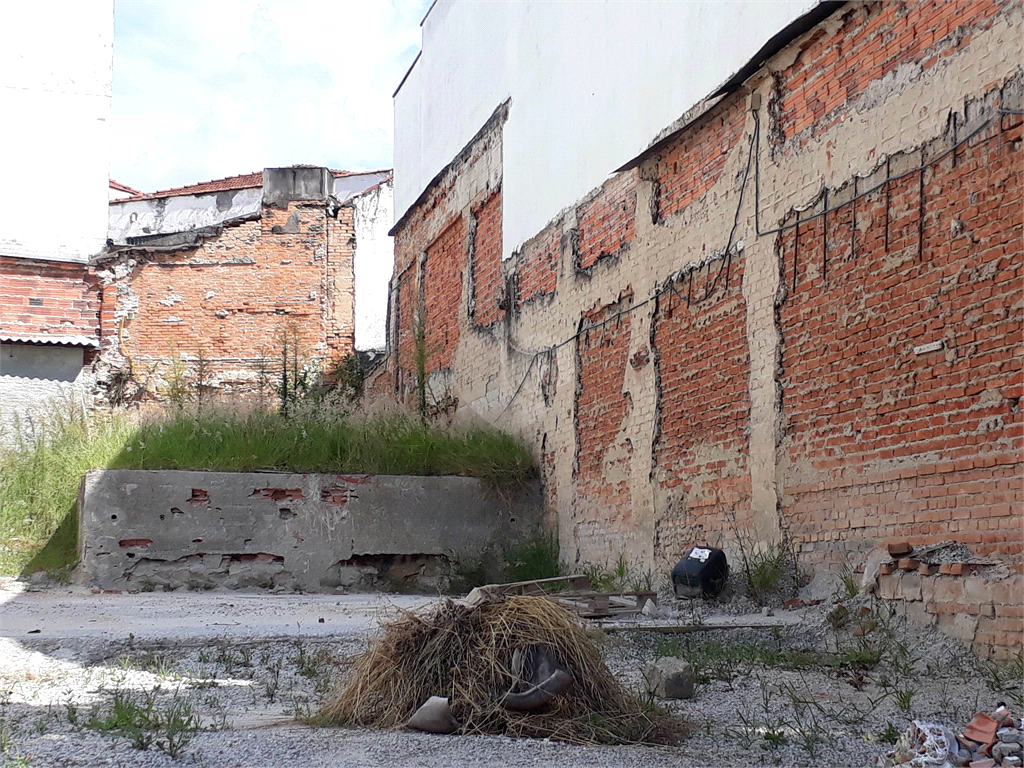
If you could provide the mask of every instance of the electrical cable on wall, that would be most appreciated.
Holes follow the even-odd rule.
[[[990,126],[994,118],[990,117],[964,138],[957,140],[950,149],[919,165],[895,176],[889,174],[890,158],[886,159],[886,180],[856,194],[853,198],[830,208],[827,201],[828,188],[824,188],[820,194],[826,203],[821,211],[800,219],[800,211],[817,204],[817,199],[802,209],[793,208],[797,214],[794,222],[763,230],[760,225],[760,111],[752,111],[755,127],[748,140],[748,156],[732,225],[725,248],[719,255],[698,264],[688,265],[669,276],[661,287],[657,287],[650,297],[599,322],[582,329],[561,342],[533,353],[525,373],[513,395],[492,423],[497,424],[521,393],[537,359],[542,355],[552,355],[560,348],[576,340],[583,334],[599,328],[652,302],[670,290],[683,300],[674,283],[686,276],[692,280],[692,273],[716,260],[722,261],[714,280],[706,284],[705,295],[697,301],[692,298],[689,291],[686,300],[687,306],[705,302],[714,294],[723,269],[726,273],[726,289],[731,263],[734,237],[738,226],[744,196],[752,163],[754,168],[754,207],[755,233],[758,238],[781,233],[828,215],[883,188],[888,192],[889,184],[923,171],[954,153]],[[1024,110],[1000,110],[996,114],[1023,115]],[[793,283],[795,288],[797,279],[795,264]],[[516,349],[522,353],[529,354],[527,350]]]

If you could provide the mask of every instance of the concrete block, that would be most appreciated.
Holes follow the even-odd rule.
[[[499,495],[474,478],[127,470],[97,470],[86,473],[80,492],[80,571],[87,583],[103,588],[257,588],[316,590],[355,586],[366,576],[394,568],[393,579],[422,575],[437,578],[437,562],[494,565],[504,547],[537,533],[544,518],[539,482],[512,494]]]
[[[684,660],[672,657],[664,657],[656,660],[645,667],[643,674],[649,691],[660,698],[681,699],[687,699],[693,696],[695,685],[695,674],[690,664]]]

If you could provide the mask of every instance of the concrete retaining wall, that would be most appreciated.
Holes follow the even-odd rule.
[[[382,579],[428,586],[450,575],[459,565],[494,567],[503,547],[537,533],[544,513],[539,482],[513,494],[499,494],[474,478],[128,470],[94,470],[84,476],[79,496],[81,573],[92,586],[120,589],[254,587],[316,591],[365,586]]]

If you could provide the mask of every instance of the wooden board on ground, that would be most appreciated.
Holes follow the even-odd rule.
[[[599,618],[640,612],[648,600],[657,604],[657,593],[648,591],[600,592],[592,589],[589,578],[581,573],[567,576],[490,585],[481,588],[494,594],[513,595],[541,596],[557,602],[565,608],[585,618]],[[569,587],[567,591],[549,592],[548,589]]]

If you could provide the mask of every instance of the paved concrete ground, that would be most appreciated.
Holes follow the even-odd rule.
[[[88,588],[74,587],[29,591],[21,584],[11,579],[0,580],[0,637],[23,639],[87,640],[92,639],[126,640],[131,633],[138,640],[198,640],[227,637],[232,639],[289,637],[293,638],[365,634],[375,627],[381,614],[393,607],[411,609],[424,605],[432,599],[428,596],[365,594],[351,595],[246,593],[242,592],[197,592],[93,594]]]

